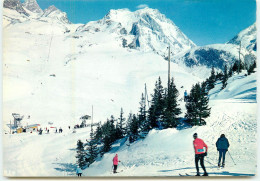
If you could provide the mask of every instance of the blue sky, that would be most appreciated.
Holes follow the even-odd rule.
[[[256,0],[36,0],[42,9],[44,9],[51,5],[55,5],[59,9],[67,13],[69,20],[74,23],[86,23],[90,21],[102,19],[107,14],[110,9],[116,9],[127,8],[132,11],[134,11],[140,8],[147,6],[151,8],[157,9],[168,18],[172,20],[192,41],[198,45],[203,45],[227,42],[242,30],[253,24],[256,20]]]

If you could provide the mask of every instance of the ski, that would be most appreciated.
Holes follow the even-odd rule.
[[[185,175],[179,173],[179,176],[185,176],[183,177],[188,176],[193,176],[186,173],[185,174]]]
[[[113,175],[114,174],[123,172],[123,170],[121,170],[119,171],[114,173],[113,171]]]

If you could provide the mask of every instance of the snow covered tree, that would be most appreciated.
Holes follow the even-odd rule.
[[[181,110],[177,101],[179,94],[179,93],[174,83],[174,79],[172,78],[168,89],[165,94],[164,99],[165,107],[163,111],[163,124],[164,128],[169,128],[177,127],[177,117],[180,113],[181,115]]]
[[[151,95],[152,97],[150,110],[149,108],[148,113],[148,118],[150,123],[150,127],[152,128],[159,127],[158,123],[159,123],[159,125],[162,118],[164,105],[163,93],[164,91],[160,77],[158,78],[158,82],[156,81],[154,92],[155,93]]]
[[[125,123],[126,125],[125,120],[126,120],[123,115],[124,114],[123,109],[124,108],[121,108],[119,120],[119,121],[118,125],[119,123],[118,128],[119,128],[121,133],[123,133],[120,135],[124,136],[126,132],[126,128],[124,127],[126,127]]]
[[[224,71],[222,79],[222,88],[220,89],[224,89],[227,85],[228,75],[227,69],[227,65],[225,65]]]
[[[150,130],[150,126],[148,121],[147,118],[146,104],[144,94],[142,93],[141,97],[141,101],[138,103],[140,104],[138,118],[140,126],[141,132],[146,133]]]
[[[190,92],[190,98],[188,102],[186,102],[186,107],[187,111],[185,115],[185,117],[191,120],[192,121],[191,124],[194,125],[202,125],[207,123],[204,120],[204,118],[206,118],[210,116],[210,112],[211,108],[208,107],[209,97],[208,99],[208,94],[207,90],[198,83],[194,86],[193,86]]]
[[[98,155],[97,141],[94,138],[94,134],[92,124],[91,126],[90,139],[91,140],[87,141],[86,147],[87,146],[86,150],[87,150],[86,156],[86,160],[88,164],[88,166],[94,162]]]
[[[77,152],[76,156],[77,160],[77,163],[82,170],[86,165],[86,151],[85,153],[83,142],[80,140],[77,141],[77,146],[76,151],[77,149],[76,153]]]
[[[130,127],[132,119],[132,115],[133,116],[131,112],[130,112],[128,116],[126,128],[126,133],[128,137],[130,134]]]

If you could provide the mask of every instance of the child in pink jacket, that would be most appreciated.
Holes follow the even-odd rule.
[[[117,170],[118,162],[120,162],[118,159],[118,155],[117,153],[113,159],[113,164],[114,168],[113,173],[117,173],[116,170]]]

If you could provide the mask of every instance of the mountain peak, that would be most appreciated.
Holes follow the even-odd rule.
[[[165,15],[160,13],[157,9],[148,8],[144,8],[132,12],[128,9],[113,9],[108,12],[101,20],[90,22],[85,25],[78,28],[76,32],[86,32],[93,31],[93,33],[105,32],[109,33],[113,33],[117,34],[118,38],[122,40],[122,46],[125,48],[138,49],[147,52],[152,51],[164,57],[166,56],[165,52],[170,44],[172,51],[170,52],[174,55],[184,50],[186,50],[196,46],[192,41],[187,38],[173,22],[169,19],[167,19]]]
[[[50,18],[58,20],[63,23],[70,23],[67,17],[67,14],[64,12],[63,12],[55,7],[56,6],[52,5],[50,6],[46,9],[45,9],[43,14],[42,17],[50,17]]]
[[[241,46],[247,49],[248,50],[252,50],[256,51],[256,47],[257,45],[256,38],[257,34],[256,23],[254,23],[254,24],[245,29],[241,31],[233,38],[229,41],[228,40],[227,44],[233,44],[240,45],[241,42]]]
[[[4,8],[12,9],[17,11],[19,13],[23,14],[27,16],[29,16],[28,12],[27,14],[26,12],[23,8],[22,4],[21,4],[20,0],[4,0],[3,5]]]
[[[24,7],[30,11],[36,13],[43,13],[43,11],[39,6],[36,0],[25,0],[25,2],[23,4]]]

